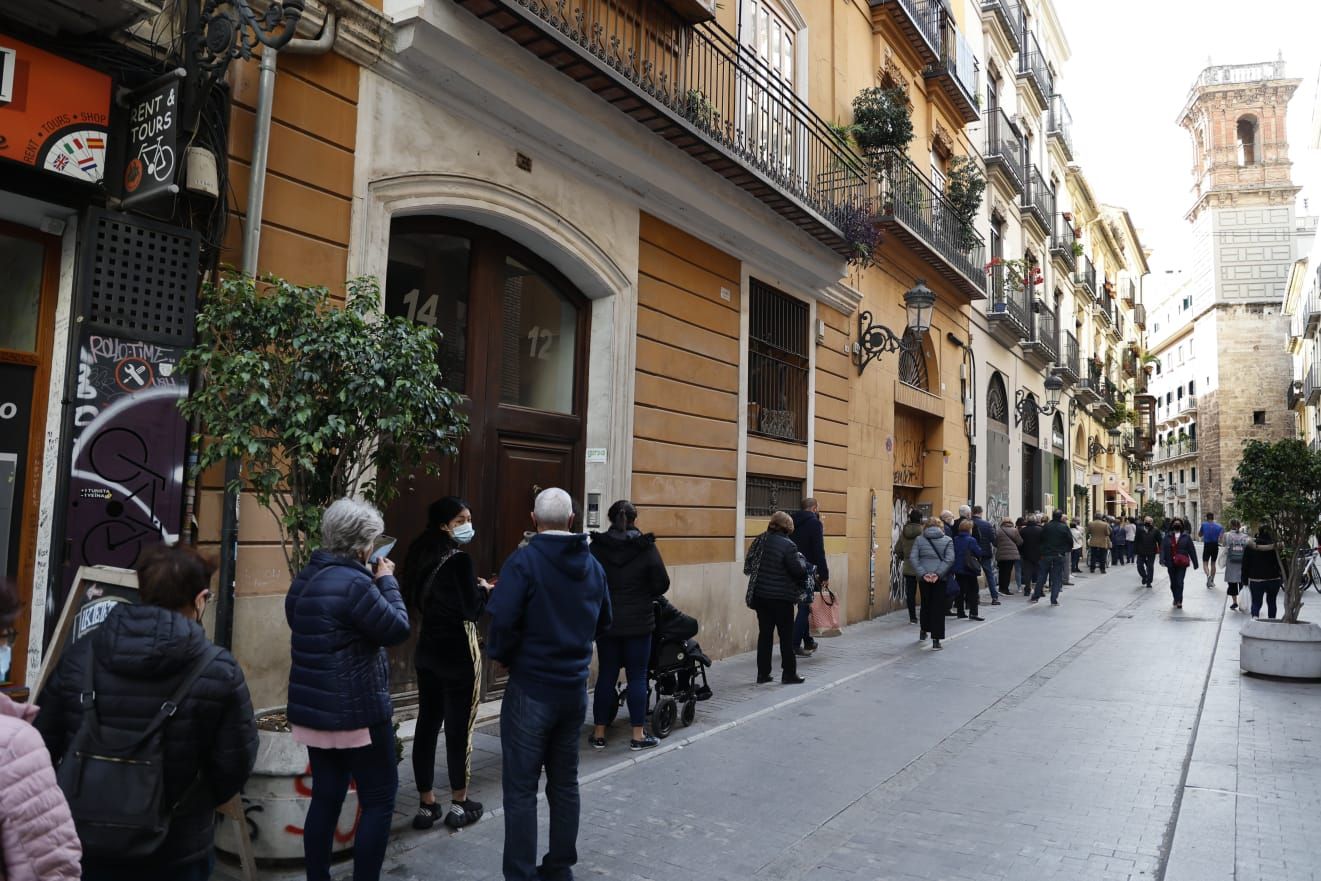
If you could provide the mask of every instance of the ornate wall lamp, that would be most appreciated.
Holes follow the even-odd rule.
[[[297,26],[305,10],[306,0],[273,0],[262,10],[253,10],[248,0],[207,0],[200,4],[193,2],[186,4],[185,37],[188,57],[186,61],[193,94],[207,94],[211,87],[223,80],[230,62],[236,59],[249,59],[258,44],[272,50],[280,50],[294,38]],[[198,101],[186,102],[194,123],[200,109]]]
[[[1047,403],[1043,405],[1037,405],[1026,388],[1021,388],[1016,391],[1015,402],[1015,426],[1021,424],[1025,414],[1034,409],[1041,415],[1051,416],[1058,410],[1064,383],[1058,376],[1052,374],[1046,378],[1044,383]]]
[[[919,347],[921,338],[929,329],[936,296],[925,284],[925,279],[917,279],[915,286],[903,294],[907,315],[907,334],[903,336],[897,335],[890,328],[873,322],[871,311],[862,311],[859,315],[859,339],[853,346],[853,354],[860,375],[871,361],[883,354],[913,350]]]
[[[1094,461],[1096,457],[1103,453],[1113,454],[1116,450],[1121,433],[1118,428],[1112,428],[1107,432],[1109,439],[1109,445],[1103,445],[1100,441],[1098,437],[1094,435],[1089,438],[1088,453],[1089,461]]]

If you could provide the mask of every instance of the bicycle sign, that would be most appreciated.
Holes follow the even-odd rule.
[[[179,105],[181,71],[173,71],[131,94],[127,102],[128,110],[124,140],[126,160],[122,180],[125,204],[142,202],[164,193],[178,193],[178,187],[174,182],[177,170],[177,137],[180,109]]]

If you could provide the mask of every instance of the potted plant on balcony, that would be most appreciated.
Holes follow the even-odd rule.
[[[965,252],[970,250],[976,245],[977,239],[973,223],[981,204],[986,185],[986,180],[975,161],[966,156],[956,156],[949,163],[945,194],[958,223],[959,248]]]
[[[1083,256],[1084,248],[1079,240],[1081,231],[1075,230],[1075,240],[1072,244],[1072,252],[1074,257],[1077,258]]]
[[[865,268],[873,263],[880,237],[877,225],[877,219],[869,204],[857,205],[850,204],[842,207],[840,229],[852,249],[848,261],[850,265],[860,268]]]
[[[850,128],[853,138],[875,169],[879,167],[881,154],[888,149],[903,153],[911,142],[914,133],[906,96],[899,88],[873,87],[862,91],[853,100],[853,124]]]
[[[1273,442],[1249,441],[1230,487],[1234,495],[1233,505],[1245,520],[1270,527],[1276,540],[1275,552],[1284,575],[1284,608],[1281,620],[1250,620],[1243,625],[1240,664],[1244,672],[1291,678],[1321,678],[1321,625],[1299,620],[1313,541],[1321,515],[1321,452],[1313,451],[1301,440],[1289,439]]]

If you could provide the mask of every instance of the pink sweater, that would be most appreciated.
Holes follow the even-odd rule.
[[[37,714],[37,707],[29,704],[18,704],[0,693],[0,876],[8,881],[77,881],[81,876],[81,847],[67,804],[57,784],[49,755],[40,735],[28,722]]]

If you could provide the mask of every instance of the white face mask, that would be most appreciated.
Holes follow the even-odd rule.
[[[460,544],[466,544],[472,541],[475,535],[475,529],[471,523],[465,523],[452,529],[451,533],[456,541]]]

